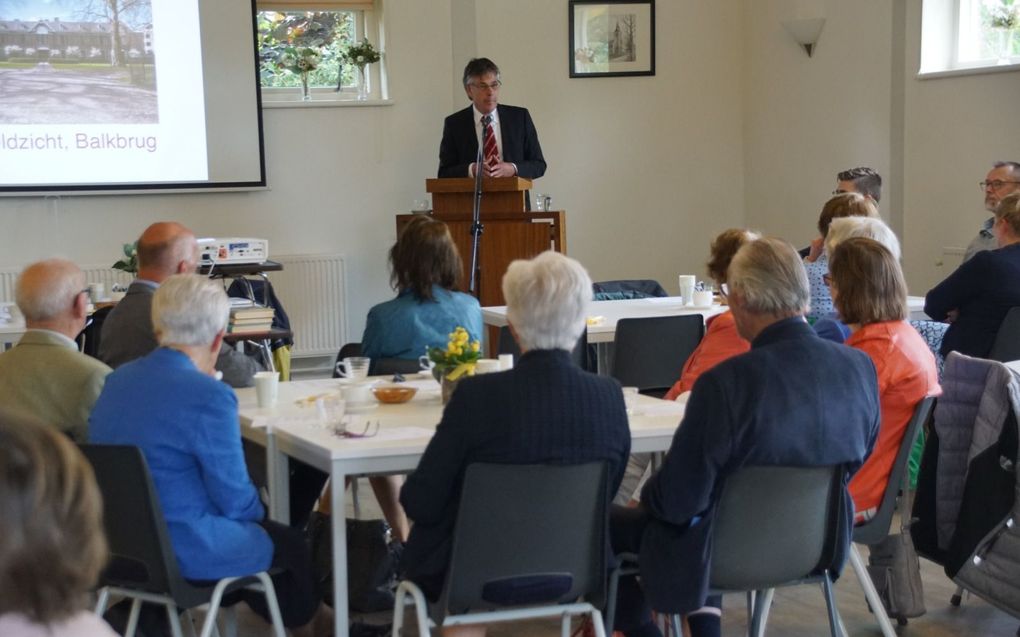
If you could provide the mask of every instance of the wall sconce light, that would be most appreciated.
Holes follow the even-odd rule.
[[[811,57],[815,46],[825,23],[825,18],[807,18],[805,19],[797,19],[785,20],[781,22],[782,26],[787,30],[797,43],[803,47],[809,57]]]

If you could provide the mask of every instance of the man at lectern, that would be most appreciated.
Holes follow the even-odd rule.
[[[465,91],[473,105],[448,116],[445,120],[440,150],[438,177],[474,177],[479,147],[482,146],[482,175],[486,177],[506,177],[519,176],[530,180],[544,176],[546,166],[534,124],[526,108],[497,104],[501,80],[499,68],[488,58],[477,58],[471,60],[464,69],[463,80]]]

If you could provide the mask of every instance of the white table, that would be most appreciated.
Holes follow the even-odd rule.
[[[357,429],[367,420],[380,421],[380,432],[376,437],[359,439],[338,437],[316,425],[314,406],[300,407],[296,400],[337,390],[342,380],[318,380],[281,383],[278,405],[271,409],[258,409],[253,388],[237,389],[243,436],[266,446],[270,489],[270,517],[285,524],[289,520],[288,475],[288,459],[292,457],[329,473],[332,485],[332,534],[334,581],[335,636],[348,637],[347,572],[344,481],[346,476],[369,473],[406,473],[415,469],[441,417],[442,411],[438,384],[433,381],[414,381],[423,387],[411,402],[400,405],[381,405],[372,412],[354,417],[351,429]],[[667,451],[676,428],[683,416],[684,405],[639,395],[630,423],[633,452]]]
[[[924,307],[925,297],[921,296],[908,296],[907,302],[909,313],[909,318],[915,320],[931,320],[924,312]]]
[[[641,318],[700,314],[706,319],[727,310],[726,306],[715,304],[709,307],[694,307],[683,305],[681,297],[658,297],[653,298],[601,301],[595,301],[590,304],[589,317],[603,319],[587,326],[588,343],[610,343],[614,342],[617,322],[624,318]],[[488,325],[499,327],[507,325],[506,306],[482,307],[483,322]]]

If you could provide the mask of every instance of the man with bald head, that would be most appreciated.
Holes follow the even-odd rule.
[[[195,235],[190,229],[176,222],[158,222],[151,225],[142,233],[137,245],[138,269],[137,277],[130,285],[126,295],[109,314],[103,324],[98,353],[100,359],[114,368],[146,355],[158,346],[151,316],[152,299],[155,291],[163,281],[172,275],[195,272],[198,263],[199,251]],[[223,380],[236,388],[253,385],[253,374],[260,369],[255,361],[230,347],[223,347],[215,367],[223,373]]]
[[[110,371],[108,366],[79,352],[73,339],[84,327],[87,314],[88,296],[84,274],[74,263],[61,259],[52,259],[30,264],[17,279],[15,295],[17,304],[25,318],[27,330],[14,349],[0,355],[0,404],[56,426],[80,443],[87,439],[88,417]]]

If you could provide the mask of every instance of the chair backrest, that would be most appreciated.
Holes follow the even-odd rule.
[[[146,460],[140,449],[133,446],[83,444],[80,448],[93,467],[104,502],[104,525],[112,558],[101,577],[100,584],[117,586],[159,594],[170,594],[183,608],[194,606],[191,599],[195,589],[186,585],[180,573],[167,528]]]
[[[931,418],[936,398],[928,396],[918,402],[908,423],[895,458],[884,493],[877,510],[872,518],[854,527],[853,534],[853,542],[869,545],[877,544],[888,535],[895,508],[896,499],[903,485],[911,450],[923,426]]]
[[[654,297],[667,297],[667,293],[661,285],[655,280],[614,280],[593,283],[593,291],[595,300],[617,300]]]
[[[1009,362],[1015,360],[1020,360],[1020,307],[1013,307],[1007,313],[999,329],[995,340],[988,356],[989,359],[1001,362]]]
[[[617,322],[614,352],[610,375],[617,379],[624,386],[635,386],[642,390],[663,389],[671,387],[679,378],[684,364],[700,342],[704,334],[704,319],[699,313],[690,315],[621,319]]]
[[[519,359],[521,355],[521,351],[508,326],[502,326],[499,330],[499,335],[497,347],[498,354],[512,354],[515,360]],[[574,348],[571,352],[571,358],[578,366],[587,371],[591,371],[588,360],[588,354],[587,331],[583,330]]]
[[[605,461],[578,465],[517,465],[471,464],[466,471],[453,539],[452,554],[441,604],[448,614],[522,604],[548,604],[572,601],[581,596],[600,607],[605,597],[608,511],[607,469]]]
[[[831,561],[840,540],[837,531],[843,501],[841,495],[844,465],[811,467],[761,466],[744,467],[726,479],[714,520],[710,581],[711,589],[739,591],[768,589],[816,575]]]

